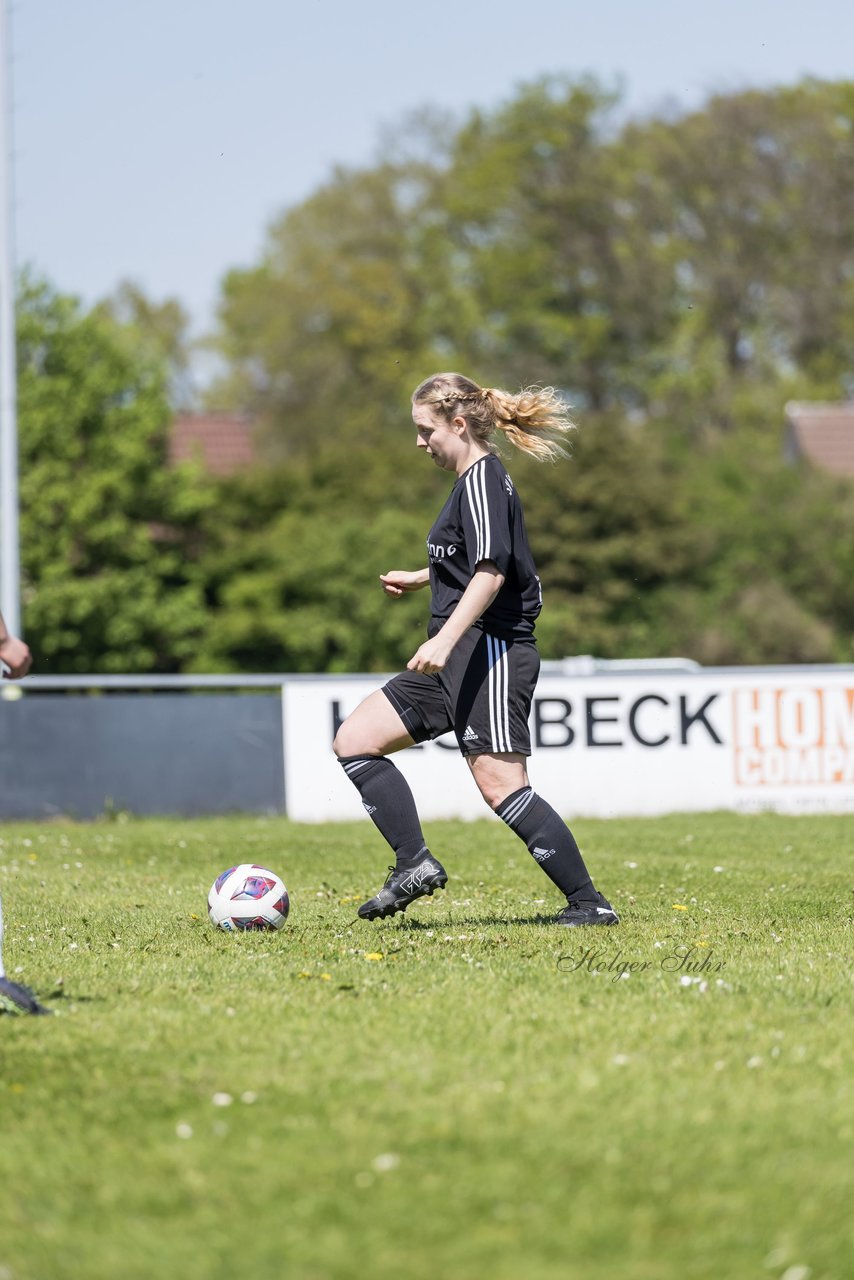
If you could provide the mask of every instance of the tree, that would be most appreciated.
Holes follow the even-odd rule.
[[[455,247],[457,275],[468,283],[472,296],[467,310],[480,318],[466,333],[457,327],[453,340],[475,364],[510,382],[545,381],[567,389],[581,408],[594,412],[644,404],[643,371],[650,346],[664,339],[670,315],[668,276],[661,268],[659,250],[637,212],[633,187],[637,171],[632,151],[621,143],[616,117],[619,96],[590,78],[576,82],[553,76],[522,88],[513,100],[492,114],[476,112],[458,134],[443,189],[447,215],[447,237]]]
[[[397,668],[416,649],[426,625],[426,593],[407,608],[391,609],[379,586],[379,574],[393,567],[426,563],[425,536],[448,480],[424,465],[425,459],[412,456],[401,478],[390,476],[385,456],[357,444],[345,454],[329,449],[273,467],[266,466],[224,482],[216,509],[207,515],[204,563],[210,621],[192,664],[192,670],[317,671],[383,671]]]
[[[850,388],[854,355],[854,175],[850,161],[854,116],[854,84],[827,84],[809,81],[795,87],[718,96],[690,115],[631,124],[624,135],[640,169],[638,213],[661,244],[675,302],[672,326],[659,353],[659,377],[649,388],[652,410],[680,418],[684,432],[696,439],[708,427],[730,430],[778,424],[786,398],[837,398]]]
[[[363,171],[337,170],[331,181],[273,225],[261,262],[253,269],[230,272],[224,280],[219,344],[230,367],[230,377],[212,389],[215,403],[235,405],[254,414],[265,425],[268,456],[275,459],[315,451],[329,438],[342,443],[392,441],[409,415],[403,412],[409,388],[438,357],[428,324],[430,291],[436,283],[423,273],[416,248],[421,217],[429,202],[433,174],[425,163],[406,160]]]
[[[136,329],[118,324],[100,308],[84,313],[75,299],[55,293],[45,284],[25,278],[19,296],[17,329],[20,444],[20,486],[24,624],[41,670],[47,673],[177,671],[193,654],[206,624],[203,585],[197,568],[199,520],[214,498],[212,490],[191,467],[171,471],[167,465],[167,434],[170,417],[164,362],[138,345]]]
[[[426,151],[407,147],[406,131],[373,169],[343,171],[273,226],[261,263],[225,280],[219,340],[232,374],[219,393],[265,417],[270,455],[288,467],[246,479],[242,512],[211,532],[211,660],[271,662],[286,653],[304,670],[326,664],[393,665],[401,639],[389,613],[371,613],[352,589],[352,561],[363,564],[377,528],[400,550],[435,514],[436,484],[409,461],[408,392],[428,372],[456,366],[488,385],[554,382],[576,403],[581,430],[573,466],[528,475],[524,461],[513,459],[523,493],[529,479],[534,499],[526,504],[549,606],[540,629],[545,657],[580,649],[611,656],[680,652],[707,661],[777,661],[850,657],[850,488],[787,470],[779,456],[784,404],[788,398],[837,397],[854,384],[854,170],[847,161],[854,124],[854,86],[817,84],[715,97],[694,113],[636,121],[620,120],[618,96],[596,82],[549,79],[522,88],[496,111],[475,113]],[[325,572],[311,582],[284,549],[301,539],[316,547]],[[253,647],[253,627],[273,630],[266,649]],[[369,649],[355,636],[361,619],[372,628]]]
[[[137,350],[167,370],[169,398],[174,408],[190,409],[197,398],[191,375],[192,356],[196,345],[190,337],[190,316],[177,298],[168,298],[160,303],[153,302],[135,282],[125,279],[117,287],[112,295],[97,305],[95,312],[133,336]]]

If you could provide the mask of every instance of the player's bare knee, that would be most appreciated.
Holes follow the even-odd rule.
[[[468,758],[468,763],[477,786],[484,800],[493,811],[499,808],[509,796],[527,784],[528,780],[523,756],[505,755],[481,755]]]
[[[334,754],[339,759],[362,755],[374,755],[379,756],[384,753],[376,740],[376,734],[371,731],[369,726],[350,723],[349,718],[341,724],[336,734],[332,745]]]
[[[501,804],[504,798],[504,790],[499,783],[490,778],[479,778],[475,773],[475,779],[482,797],[489,807],[494,810]]]
[[[352,745],[352,736],[346,721],[339,728],[333,741],[332,748],[334,753],[337,758],[347,757],[353,755],[359,754],[358,749]]]

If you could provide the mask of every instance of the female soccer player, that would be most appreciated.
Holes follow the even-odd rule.
[[[397,859],[382,889],[359,909],[358,916],[370,920],[390,916],[447,883],[446,871],[427,849],[410,786],[387,755],[453,730],[483,798],[524,843],[567,901],[555,922],[568,926],[617,924],[618,916],[593,885],[573,835],[554,809],[530,787],[525,762],[530,753],[528,718],[540,664],[533,634],[542,599],[519,499],[492,442],[498,433],[518,448],[543,460],[565,454],[560,442],[573,425],[553,389],[523,391],[519,396],[481,386],[457,373],[439,373],[422,382],[411,396],[418,446],[442,469],[456,474],[456,483],[428,535],[428,567],[413,572],[394,570],[380,576],[385,593],[393,599],[430,585],[432,599],[428,638],[408,662],[406,671],[364,700],[341,725],[332,748]]]

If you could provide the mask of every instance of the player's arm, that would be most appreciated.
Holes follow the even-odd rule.
[[[393,598],[398,598],[405,593],[416,591],[421,589],[429,584],[429,567],[415,571],[409,571],[393,570],[380,576],[385,594]]]
[[[443,669],[454,647],[461,637],[486,611],[495,599],[504,583],[505,577],[493,562],[485,560],[478,562],[474,573],[458,603],[436,636],[422,644],[407,666],[409,670],[432,674]]]
[[[1,614],[0,615],[0,659],[9,669],[2,674],[4,679],[16,679],[25,676],[32,664],[32,659],[29,648],[23,641],[9,633]]]

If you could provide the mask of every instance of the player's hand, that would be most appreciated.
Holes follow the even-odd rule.
[[[425,674],[436,674],[444,669],[453,647],[446,641],[442,641],[441,634],[423,643],[407,664],[407,669]]]
[[[393,570],[379,576],[385,594],[392,598],[399,598],[405,593],[419,590],[427,584],[428,579],[423,571],[407,571]]]
[[[10,669],[2,674],[4,679],[17,679],[26,675],[32,664],[32,658],[29,648],[23,641],[11,635],[7,635],[0,645],[0,660]]]

